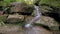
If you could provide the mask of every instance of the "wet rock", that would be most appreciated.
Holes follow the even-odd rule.
[[[28,34],[49,34],[47,33],[51,34],[53,33],[41,27],[37,26],[33,26],[32,28],[27,29],[25,33]]]
[[[14,14],[16,15],[9,15],[7,19],[7,23],[19,23],[23,21],[24,20],[24,16],[22,15],[18,15]]]
[[[33,19],[33,16],[25,16],[25,22],[29,23],[29,21]]]
[[[46,16],[40,16],[42,17],[33,24],[37,24],[40,25],[38,24],[42,25],[50,27],[49,28],[49,29],[54,30],[59,30],[59,25],[57,21],[54,20],[56,19]],[[34,17],[32,16],[26,18],[26,22],[30,23],[28,22]]]
[[[34,23],[41,24],[47,26],[52,30],[59,30],[59,25],[57,21],[54,20],[56,19],[46,16],[42,16],[39,20]]]
[[[47,33],[52,34],[52,32],[47,30],[42,27],[38,26],[34,26],[31,28],[26,29],[19,26],[13,25],[5,25],[8,27],[2,26],[4,27],[0,27],[0,32],[4,34],[49,34]]]

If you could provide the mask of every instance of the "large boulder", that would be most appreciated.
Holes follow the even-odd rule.
[[[60,1],[58,0],[40,0],[40,3],[39,4],[42,10],[42,14],[46,16],[48,15],[49,16],[55,18],[59,23],[60,21],[59,22],[60,16]]]
[[[15,12],[26,14],[31,14],[33,11],[33,6],[28,6],[27,4],[23,3],[14,3],[10,4],[14,6],[11,8],[11,9],[10,13],[14,13],[12,12],[17,13]]]
[[[23,21],[24,20],[24,16],[22,15],[9,15],[7,19],[7,23],[19,23]]]
[[[60,23],[60,9],[52,6],[53,7],[51,7],[47,5],[42,5],[44,6],[40,6],[40,8],[42,15],[52,17],[53,18]]]
[[[53,18],[47,16],[43,16],[40,18],[41,19],[35,22],[37,24],[41,24],[49,27],[49,29],[54,30],[59,30],[59,25],[57,21]]]
[[[38,24],[43,25],[49,27],[50,30],[59,30],[59,25],[57,21],[54,20],[56,19],[46,16],[41,16],[41,18],[35,22],[33,23],[36,24],[40,25]],[[29,22],[30,20],[34,18],[31,16],[30,16],[26,18],[26,22],[30,23]]]

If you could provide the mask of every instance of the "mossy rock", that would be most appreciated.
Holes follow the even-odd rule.
[[[29,6],[25,3],[13,3],[10,5],[14,5],[14,6],[10,8],[10,13],[16,13],[23,14],[27,14],[27,15],[32,13],[34,9],[34,7],[33,6]]]
[[[53,18],[46,16],[41,16],[41,18],[34,23],[36,24],[46,26],[51,30],[56,30],[54,31],[59,30],[59,25],[57,21]]]
[[[48,28],[52,29],[51,30],[55,31],[59,31],[59,26],[53,26]]]
[[[24,18],[24,16],[22,15],[9,15],[7,19],[7,23],[14,24],[23,22]]]

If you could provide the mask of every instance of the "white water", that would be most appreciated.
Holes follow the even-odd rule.
[[[34,13],[35,11],[35,17],[31,20],[30,20],[28,24],[25,25],[26,29],[27,28],[31,27],[34,22],[38,20],[41,16],[41,12],[39,11],[39,7],[38,6],[34,6],[35,10]]]

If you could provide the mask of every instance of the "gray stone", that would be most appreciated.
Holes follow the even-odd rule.
[[[59,30],[59,26],[58,22],[53,19],[53,18],[46,16],[42,16],[42,17],[34,23],[39,24],[41,24],[47,26],[52,30]]]
[[[5,25],[8,27],[2,26],[4,27],[0,27],[0,33],[5,34],[49,34],[47,33],[52,34],[53,34],[51,31],[47,30],[42,27],[38,26],[34,26],[31,28],[25,29],[27,28],[22,28],[21,26],[13,25],[9,24],[11,25],[7,24],[9,25]]]
[[[24,20],[24,16],[23,15],[19,15],[15,14],[16,15],[9,15],[7,19],[7,22],[10,23],[16,23],[17,22],[18,23],[23,21]]]
[[[46,16],[41,16],[41,18],[35,22],[33,23],[37,24],[41,24],[47,26],[52,30],[59,30],[59,26],[58,22],[53,19],[53,18]],[[29,24],[29,22],[33,17],[34,16],[30,16],[26,18],[26,22],[28,22]]]

